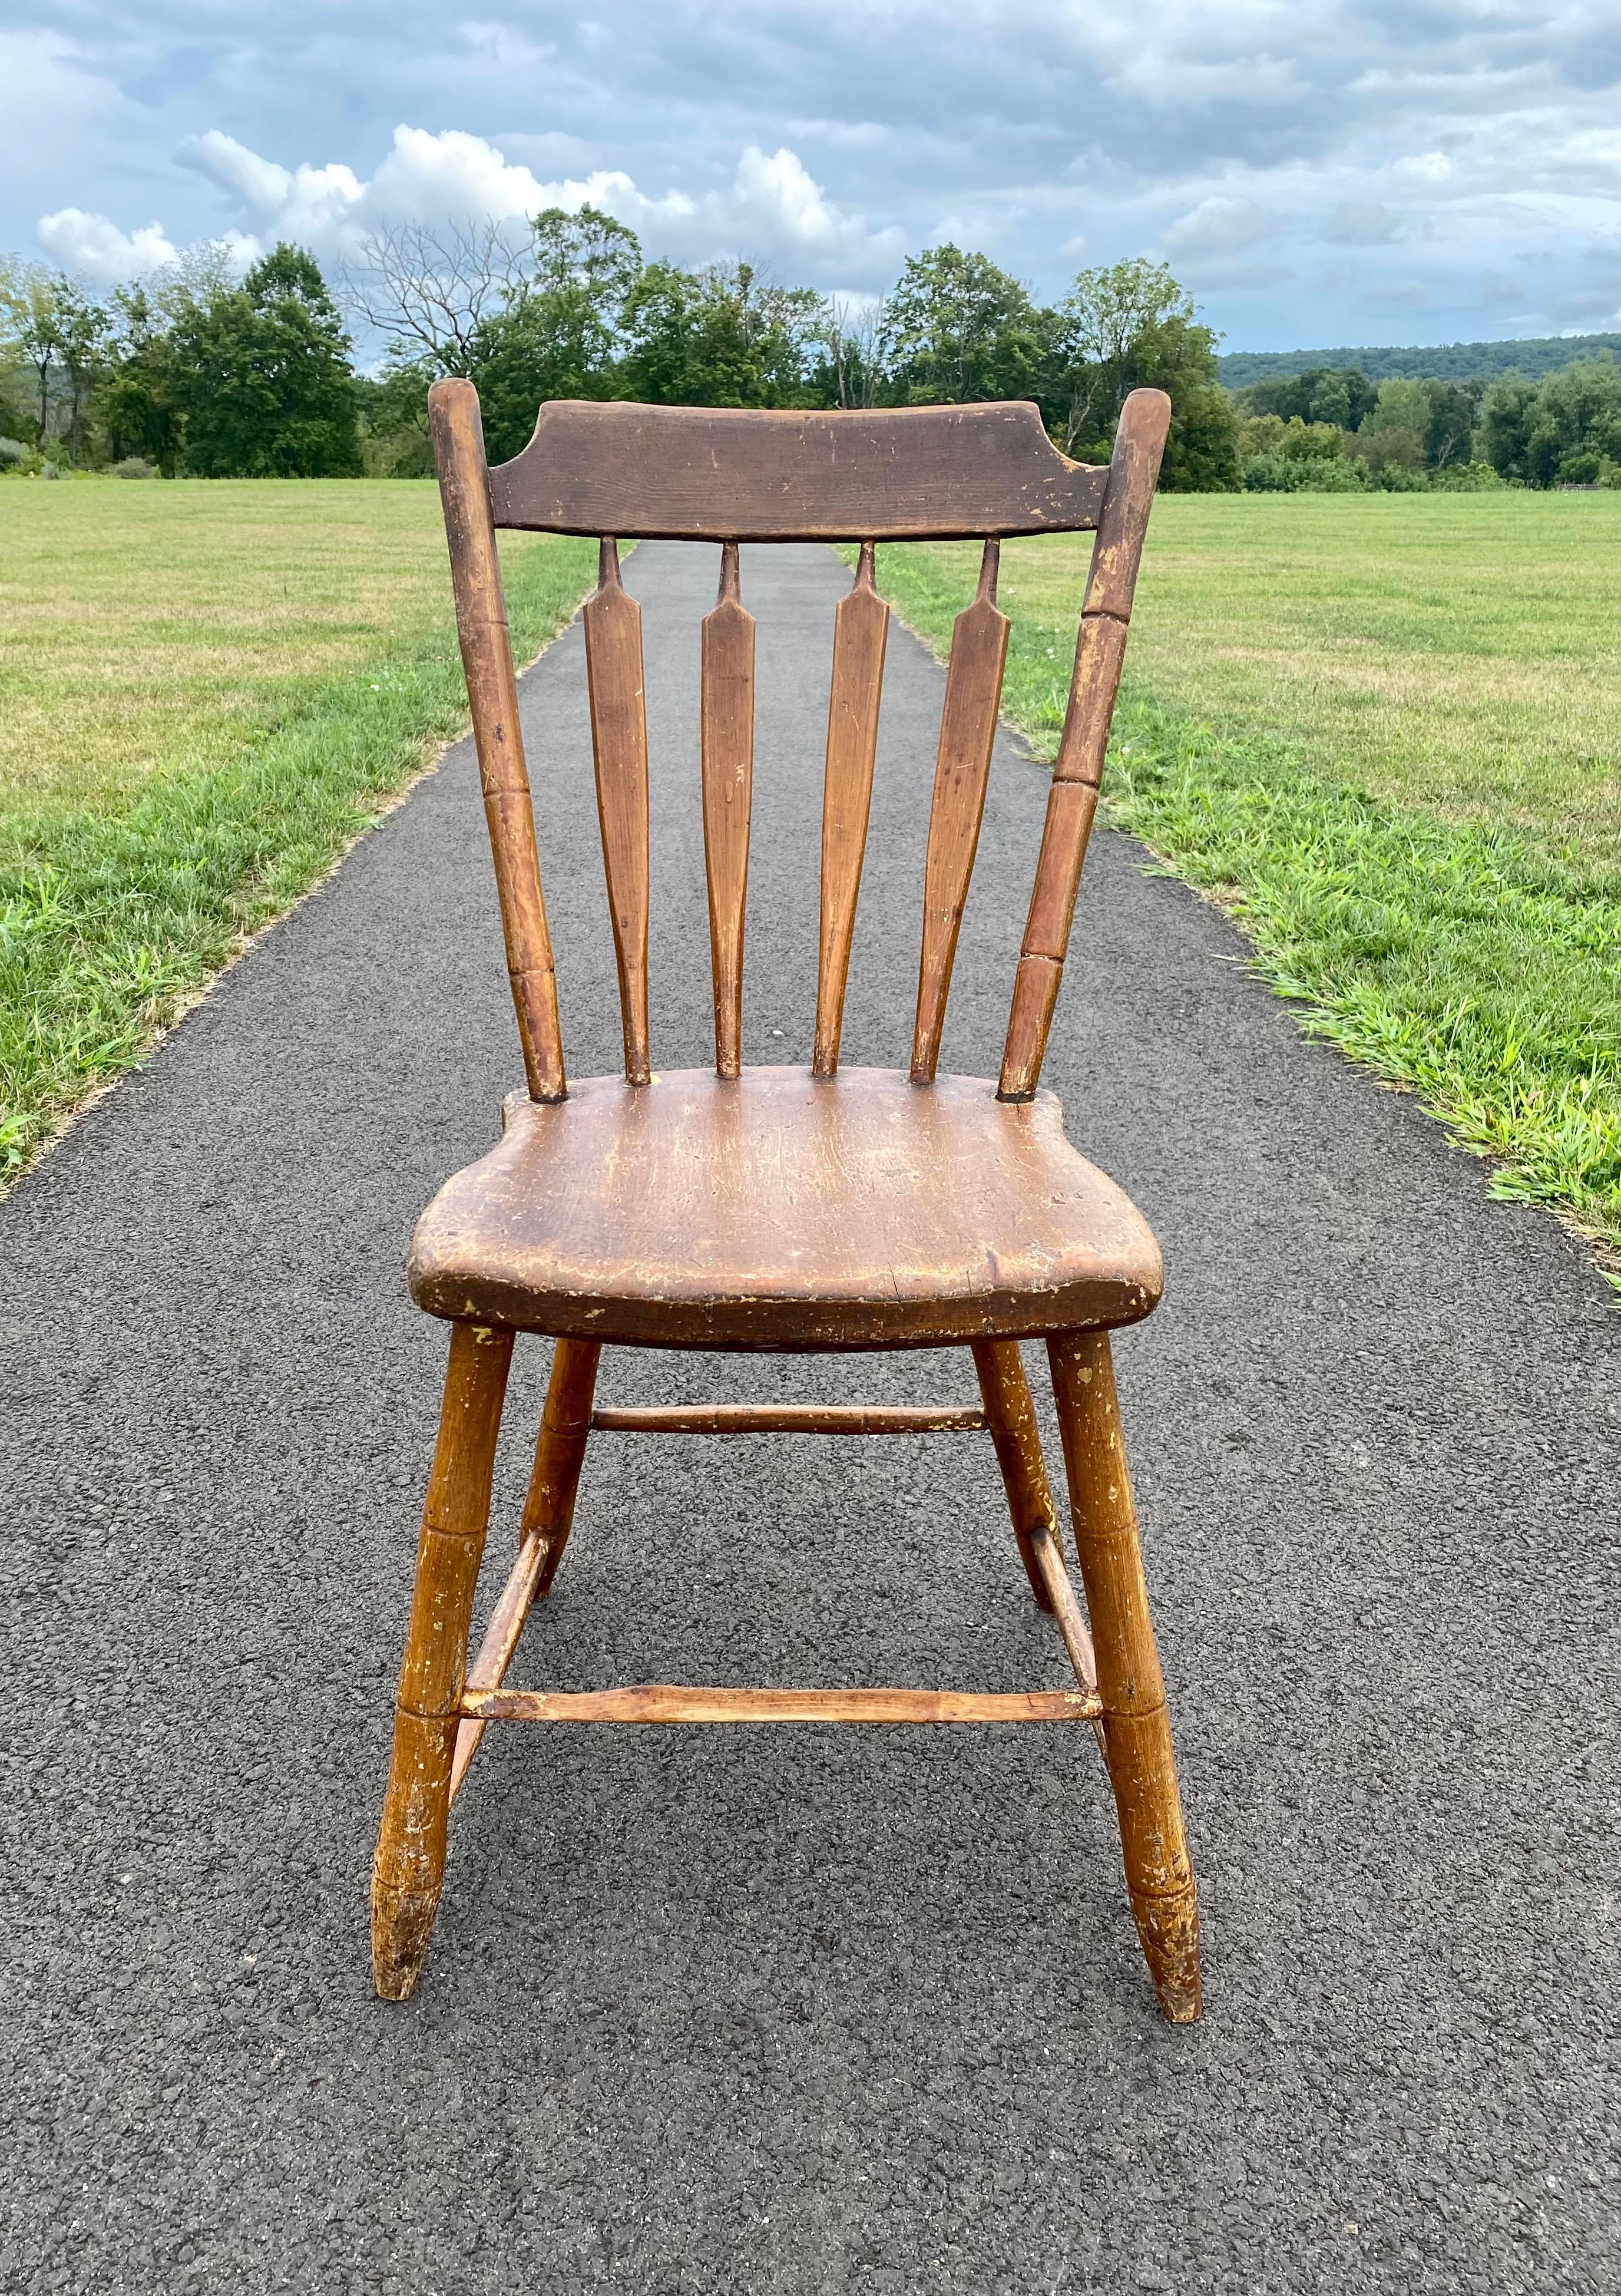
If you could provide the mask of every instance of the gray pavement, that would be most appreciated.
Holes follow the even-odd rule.
[[[487,1144],[519,1067],[472,767],[464,745],[0,1207],[7,1763],[0,2286],[14,2291],[1599,2291],[1617,2287],[1617,1556],[1621,1323],[1581,1250],[1541,1214],[1487,1202],[1485,1176],[1414,1109],[1298,1035],[1223,920],[1114,836],[1096,841],[1049,1070],[1079,1144],[1134,1192],[1166,1246],[1166,1303],[1118,1353],[1208,1940],[1206,2022],[1176,2033],[1158,2021],[1123,1897],[1110,1807],[1088,1733],[493,1731],[454,1821],[451,1873],[423,1988],[403,2009],[371,1998],[364,1898],[444,1340],[406,1300],[402,1263],[413,1218],[441,1177]],[[984,1440],[639,1442],[594,1447],[567,1568],[520,1655],[519,1678],[563,1685],[639,1678],[1060,1682],[1054,1636],[1027,1600]],[[846,576],[824,552],[744,551],[744,595],[759,617],[760,720],[745,1056],[809,1057],[818,815],[831,611]],[[697,781],[696,621],[713,596],[713,552],[639,551],[656,776],[653,1045],[663,1066],[707,1058],[708,1005]],[[845,1057],[905,1058],[939,668],[896,630]],[[611,1068],[618,1037],[576,627],[523,687],[571,1066]],[[947,1066],[993,1073],[1047,779],[1008,739],[999,752],[946,1041]],[[956,1397],[972,1387],[962,1358],[739,1363],[626,1355],[606,1361],[603,1396]],[[514,1369],[483,1598],[505,1571],[547,1362],[531,1341]]]

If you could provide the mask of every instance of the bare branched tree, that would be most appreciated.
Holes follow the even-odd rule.
[[[503,308],[520,289],[534,260],[534,227],[525,219],[466,219],[434,227],[411,223],[380,224],[365,234],[355,262],[342,266],[337,277],[341,298],[355,317],[382,338],[390,356],[402,362],[425,360],[444,373],[466,373],[471,346],[481,322]]]

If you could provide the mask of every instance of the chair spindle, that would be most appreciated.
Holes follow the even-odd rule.
[[[855,582],[836,610],[823,816],[821,914],[817,1000],[813,1067],[815,1076],[826,1079],[837,1071],[854,924],[868,826],[889,611],[874,588],[874,545],[863,542]]]
[[[507,965],[531,1099],[541,1102],[561,1101],[567,1095],[554,967],[543,895],[514,672],[487,478],[481,420],[476,390],[464,380],[446,378],[434,385],[428,402],[449,547],[456,615],[503,924]]]
[[[991,537],[985,544],[978,590],[973,603],[955,619],[941,726],[926,860],[924,922],[911,1076],[915,1084],[934,1081],[955,951],[983,816],[1010,628],[995,603],[1000,544]]]
[[[741,603],[738,545],[724,544],[717,603],[701,624],[701,768],[703,822],[710,931],[716,1070],[723,1078],[740,1074],[745,902],[749,848],[754,726],[756,620]]]
[[[1081,873],[1096,808],[1142,544],[1169,421],[1169,401],[1158,391],[1142,390],[1128,396],[1118,427],[1108,488],[1093,554],[1064,729],[1055,767],[1033,892],[1016,977],[998,1093],[1003,1101],[1027,1101],[1035,1095],[1060,988]]]
[[[650,1081],[647,968],[650,871],[648,763],[640,604],[623,588],[616,540],[604,536],[601,543],[599,585],[583,609],[599,817],[621,1000],[626,1078],[637,1086]]]

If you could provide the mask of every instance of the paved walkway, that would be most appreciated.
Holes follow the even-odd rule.
[[[1133,1189],[1165,1242],[1166,1304],[1118,1352],[1208,1937],[1207,2022],[1191,2034],[1160,2025],[1137,1955],[1091,1738],[1021,1732],[493,1733],[454,1821],[451,1874],[424,1988],[403,2010],[370,1997],[364,1898],[443,1339],[408,1303],[400,1270],[412,1219],[441,1176],[485,1145],[519,1069],[471,761],[463,748],[0,1208],[0,1303],[11,1765],[4,1800],[4,2289],[725,2292],[1590,2291],[1617,2284],[1617,1860],[1615,1751],[1621,1323],[1580,1251],[1544,1217],[1486,1202],[1484,1175],[1404,1100],[1300,1037],[1221,919],[1112,837],[1098,840],[1049,1070],[1080,1145]],[[1027,1600],[987,1444],[602,1440],[591,1456],[568,1568],[524,1645],[523,1679],[1053,1680],[1054,1637]],[[745,551],[744,594],[758,615],[761,709],[746,1055],[809,1056],[826,649],[842,572],[826,553]],[[714,554],[648,545],[629,568],[645,609],[656,777],[655,1060],[703,1061],[709,1018],[696,767],[696,619],[713,596]],[[939,669],[896,631],[845,1055],[905,1057]],[[576,628],[524,686],[572,1066],[612,1067],[618,1037]],[[947,1065],[993,1072],[1046,776],[1003,743],[946,1047]],[[961,1360],[744,1365],[610,1357],[604,1395],[957,1396]],[[487,1578],[503,1575],[546,1364],[531,1344],[514,1372]]]

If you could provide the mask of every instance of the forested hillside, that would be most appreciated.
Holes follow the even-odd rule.
[[[1294,377],[1316,369],[1355,369],[1373,381],[1398,379],[1490,381],[1511,371],[1534,380],[1608,353],[1621,354],[1621,333],[1609,333],[1416,347],[1342,348],[1281,352],[1232,352],[1217,358],[1219,381],[1234,392],[1260,382]]]

